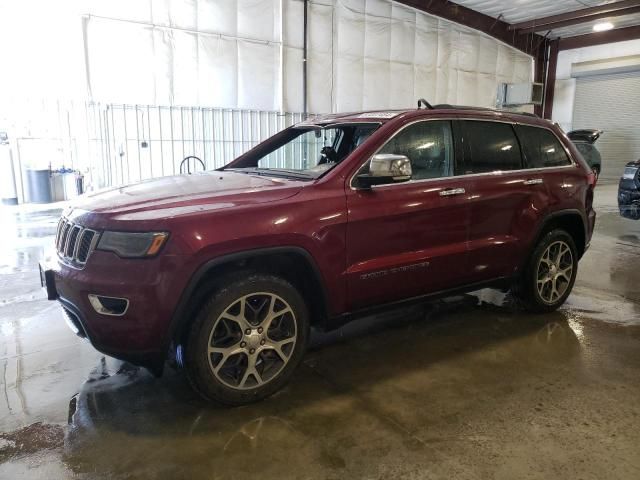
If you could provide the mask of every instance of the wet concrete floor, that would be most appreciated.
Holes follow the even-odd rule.
[[[158,380],[145,371],[103,356],[70,332],[56,303],[47,301],[38,285],[37,261],[48,253],[59,210],[25,207],[0,209],[0,478],[110,478],[121,479],[154,478],[234,479],[250,477],[312,479],[366,478],[441,479],[556,479],[640,479],[640,223],[619,218],[615,203],[616,186],[602,185],[597,192],[598,225],[591,249],[581,262],[575,290],[562,310],[545,316],[526,315],[504,303],[499,292],[488,290],[361,321],[328,335],[314,334],[314,347],[286,389],[262,403],[232,410],[205,404],[191,392],[180,372],[170,370]]]

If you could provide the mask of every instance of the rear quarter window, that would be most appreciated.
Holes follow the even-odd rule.
[[[517,125],[516,130],[522,146],[525,165],[528,168],[537,168],[554,167],[570,165],[571,161],[561,143],[553,133],[545,128]]]

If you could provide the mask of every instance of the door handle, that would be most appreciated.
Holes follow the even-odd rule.
[[[543,179],[539,178],[535,179],[528,179],[523,181],[523,184],[526,185],[534,185],[543,184]]]
[[[450,188],[440,191],[439,194],[441,196],[451,196],[463,194],[465,193],[465,189],[463,188]]]

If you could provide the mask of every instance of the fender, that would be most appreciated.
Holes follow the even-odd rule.
[[[536,246],[543,232],[550,223],[556,219],[565,216],[579,216],[581,220],[584,233],[584,248],[582,253],[581,251],[581,256],[587,248],[589,243],[587,220],[584,213],[577,209],[563,209],[561,210],[553,211],[545,216],[536,229],[535,234],[532,238],[532,242],[527,246],[527,250],[530,254]],[[528,262],[530,255],[527,255],[523,261],[520,270],[521,272]]]
[[[171,318],[170,324],[165,342],[165,350],[169,347],[177,334],[181,332],[187,320],[185,316],[190,306],[189,302],[195,292],[198,285],[208,272],[221,265],[259,257],[277,254],[294,254],[302,256],[307,262],[311,269],[317,283],[320,287],[321,303],[323,307],[326,319],[329,313],[328,305],[329,306],[326,286],[322,274],[313,257],[308,251],[303,248],[295,246],[283,246],[279,247],[272,247],[253,249],[237,252],[217,257],[207,261],[198,268],[189,280],[187,285],[183,292]]]

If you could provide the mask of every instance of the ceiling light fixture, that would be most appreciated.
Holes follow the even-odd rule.
[[[614,25],[610,22],[600,22],[602,23],[598,23],[593,26],[593,30],[596,32],[601,32],[613,29]]]

